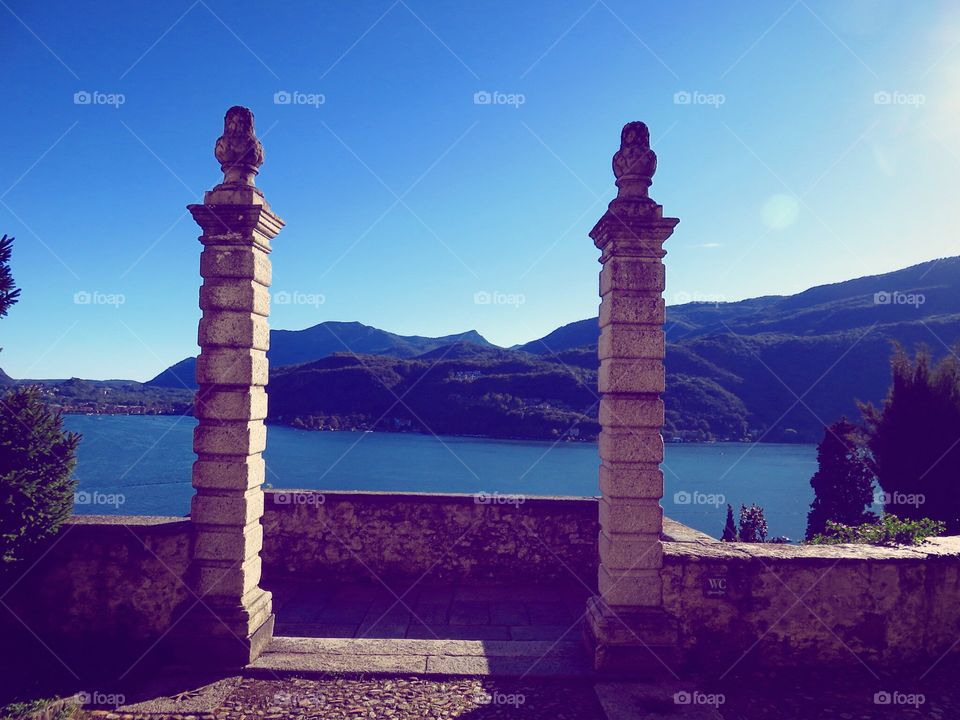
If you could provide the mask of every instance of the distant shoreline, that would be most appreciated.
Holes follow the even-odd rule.
[[[298,427],[289,422],[267,419],[264,424],[300,431],[315,433],[331,432],[342,433],[378,433],[396,435],[435,435],[471,439],[516,441],[525,442],[545,442],[587,444],[596,444],[599,438],[570,436],[564,437],[541,437],[469,434],[451,432],[435,433],[413,429],[407,429],[329,428]],[[815,445],[816,441],[799,439],[793,443],[781,439],[773,440],[763,440],[720,438],[715,439],[689,440],[664,438],[664,445],[695,445],[726,444],[749,445],[755,443],[775,445]],[[193,417],[192,413],[171,411],[123,412],[90,412],[81,410],[61,409],[63,415],[126,417],[185,416]]]

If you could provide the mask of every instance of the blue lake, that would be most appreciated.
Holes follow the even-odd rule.
[[[509,441],[408,434],[304,431],[278,426],[268,426],[267,483],[278,488],[310,488],[328,490],[373,490],[597,496],[598,458],[596,444]],[[668,516],[717,537],[723,528],[726,504],[756,503],[765,507],[770,533],[801,539],[813,493],[808,481],[816,468],[816,447],[811,445],[715,443],[668,445],[663,466],[665,483],[664,508]],[[184,515],[190,512],[193,418],[164,416],[97,416],[69,415],[64,417],[66,428],[83,434],[75,475],[79,483],[77,513],[96,514]]]

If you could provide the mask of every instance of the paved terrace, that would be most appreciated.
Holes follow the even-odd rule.
[[[339,638],[395,638],[441,640],[516,641],[539,641],[578,640],[588,591],[584,588],[569,584],[523,586],[470,583],[389,588],[385,585],[356,583],[337,586],[306,581],[285,583],[267,588],[273,592],[277,619],[275,635],[290,637]]]

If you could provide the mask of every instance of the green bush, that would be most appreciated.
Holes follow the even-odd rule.
[[[765,542],[768,532],[768,528],[764,513],[764,508],[755,504],[751,504],[749,508],[745,505],[741,505],[739,517],[739,529],[738,536],[740,542],[755,543],[761,543]]]
[[[64,432],[60,413],[49,409],[43,404],[38,387],[22,387],[13,389],[0,399],[0,569],[29,556],[32,549],[47,538],[55,534],[63,521],[69,517],[73,509],[75,484],[71,477],[76,461],[76,448],[80,438],[77,434]]]
[[[825,429],[824,436],[817,448],[818,469],[809,482],[816,493],[808,517],[806,538],[810,539],[825,532],[827,521],[848,525],[858,525],[876,520],[876,516],[867,509],[873,502],[873,487],[874,477],[869,450],[865,446],[866,441],[859,428],[844,417]]]
[[[945,523],[928,518],[903,520],[892,514],[886,514],[876,521],[855,526],[826,521],[826,532],[815,536],[809,540],[809,544],[865,544],[885,546],[904,545],[920,545],[929,538],[941,535],[946,531]]]
[[[960,533],[960,444],[956,441],[960,434],[960,360],[951,352],[936,363],[927,350],[921,349],[911,358],[902,348],[898,348],[892,360],[893,383],[881,407],[861,406],[869,439],[869,447],[877,480],[886,500],[884,510],[911,519],[931,518],[945,522],[947,531],[953,534]],[[914,503],[897,501],[903,496],[920,498],[921,502]]]

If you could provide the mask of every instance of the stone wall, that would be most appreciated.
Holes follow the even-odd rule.
[[[577,577],[591,589],[596,584],[598,520],[597,500],[592,498],[489,496],[406,493],[287,491],[266,491],[263,562],[266,581],[287,575],[337,581],[372,580],[371,572],[384,579],[428,579],[436,581],[491,580],[507,583],[548,581],[577,583]]]
[[[878,668],[906,661],[934,661],[960,637],[960,537],[939,538],[919,548],[881,548],[866,546],[796,546],[723,543],[665,518],[664,525],[664,612],[676,620],[680,654],[690,669],[706,669],[715,674],[735,665],[797,665],[810,662]],[[454,582],[470,580],[516,583],[595,581],[597,567],[598,501],[594,498],[526,498],[520,503],[479,503],[470,495],[347,492],[275,491],[266,491],[264,562],[265,583],[291,576],[336,583],[369,580],[371,571],[383,578]],[[1,599],[24,624],[0,607],[3,637],[39,638],[50,649],[81,645],[85,653],[139,651],[151,646],[175,622],[192,599],[184,583],[190,551],[190,520],[183,518],[75,516],[43,558]]]
[[[75,516],[64,527],[39,560],[31,566],[12,573],[12,588],[2,598],[8,609],[0,623],[12,633],[32,635],[53,651],[69,653],[71,648],[84,647],[89,655],[104,647],[119,652],[150,646],[177,620],[177,611],[189,595],[183,581],[189,560],[190,522],[187,518]]]
[[[871,669],[903,663],[933,661],[949,650],[960,635],[960,537],[940,538],[917,548],[886,548],[867,546],[800,546],[723,543],[701,537],[691,542],[664,542],[664,608],[679,621],[680,652],[689,665],[720,673],[735,665],[798,665],[806,663],[855,666],[864,664]]]

